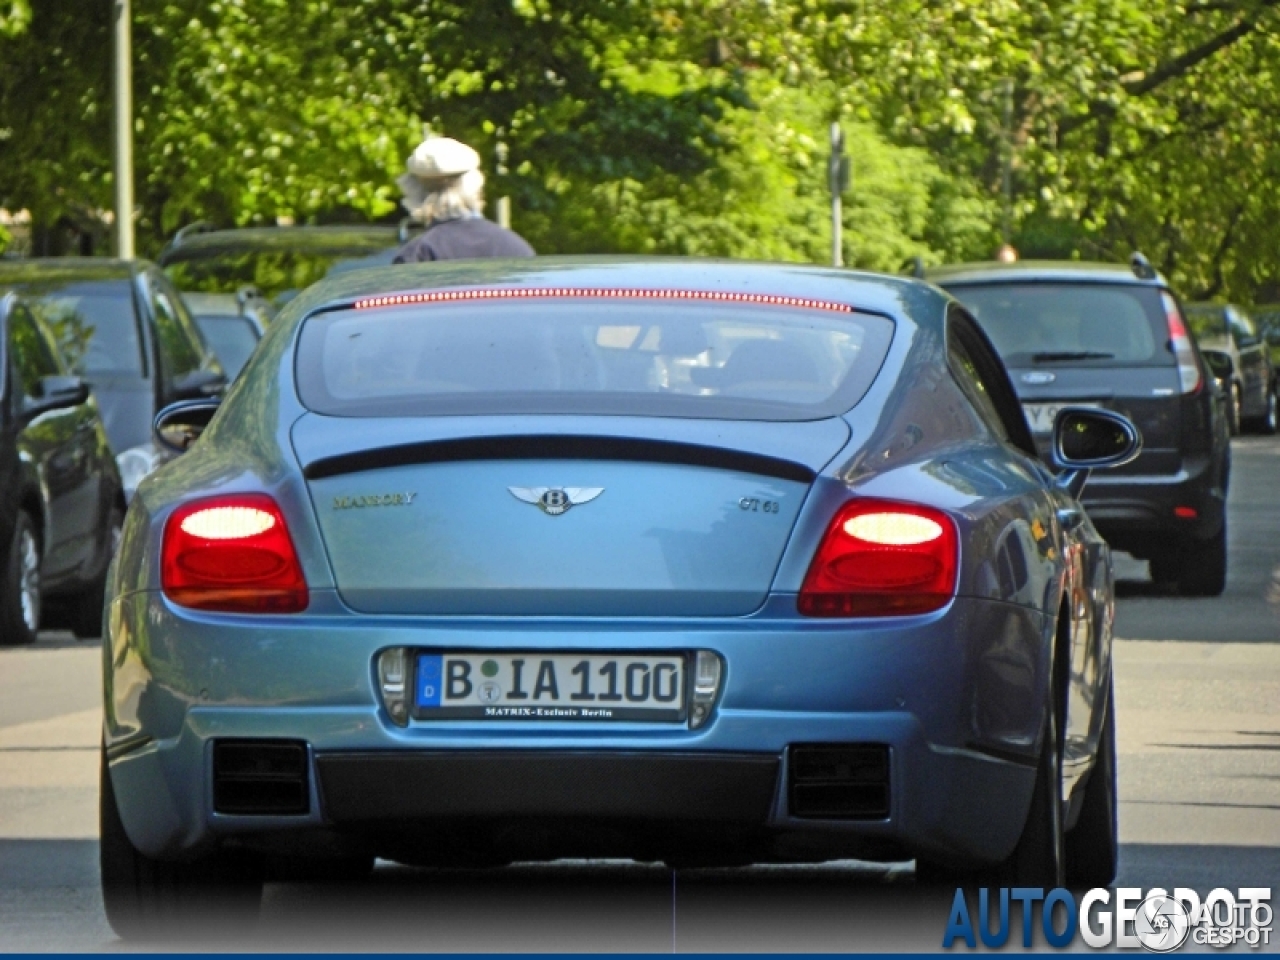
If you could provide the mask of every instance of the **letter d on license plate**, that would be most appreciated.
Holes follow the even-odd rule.
[[[477,720],[625,722],[681,723],[686,717],[686,663],[683,655],[595,655],[531,652],[477,653],[469,652],[423,653],[416,658],[414,716],[421,720]]]

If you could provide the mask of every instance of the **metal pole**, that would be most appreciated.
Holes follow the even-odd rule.
[[[507,174],[508,147],[504,139],[502,139],[503,131],[499,130],[499,137],[495,150],[496,163],[495,168],[496,175],[501,177]],[[501,196],[496,199],[496,221],[499,226],[510,229],[511,213],[510,196]]]
[[[1004,245],[1011,245],[1013,210],[1013,187],[1012,178],[1013,144],[1012,118],[1013,108],[1013,80],[1008,78],[1002,82],[1003,101],[1002,106],[1002,138],[1003,142],[1002,173],[1002,230]]]
[[[131,0],[114,0],[114,44],[114,164],[116,256],[122,259],[133,259],[135,255],[133,159],[133,136],[131,46]]]
[[[842,130],[838,123],[832,122],[830,129],[830,140],[831,152],[829,164],[829,186],[831,194],[832,246],[831,248],[832,266],[843,267],[842,232],[842,176],[844,141]]]

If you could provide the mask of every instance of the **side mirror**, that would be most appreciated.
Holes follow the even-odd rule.
[[[89,387],[80,377],[72,376],[55,375],[41,378],[39,382],[39,396],[28,401],[24,409],[25,416],[32,417],[53,410],[79,406],[88,400],[90,393]]]
[[[1142,447],[1141,436],[1136,426],[1126,417],[1109,411],[1086,407],[1064,407],[1059,411],[1055,421],[1052,439],[1052,460],[1054,466],[1065,471],[1057,482],[1074,497],[1079,496],[1091,470],[1117,467],[1130,462],[1138,456]]]
[[[153,422],[153,430],[157,442],[163,449],[176,454],[184,453],[203,432],[220,406],[220,400],[211,399],[181,401],[171,404],[160,411]]]
[[[57,375],[43,377],[40,382],[42,399],[57,400],[64,402],[69,406],[78,405],[87,401],[90,393],[89,387],[81,377],[70,375]]]
[[[1214,350],[1202,350],[1202,355],[1206,363],[1215,377],[1220,380],[1225,380],[1230,378],[1233,372],[1233,363],[1229,354]]]
[[[195,370],[183,376],[173,383],[169,393],[174,401],[192,400],[219,396],[227,386],[226,375],[219,370]]]

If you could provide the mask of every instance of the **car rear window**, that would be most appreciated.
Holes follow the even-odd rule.
[[[126,279],[118,282],[90,282],[69,284],[47,293],[34,302],[33,307],[54,337],[66,363],[76,374],[141,376],[143,372],[139,335],[132,285]]]
[[[1019,367],[1042,364],[1092,366],[1168,366],[1176,362],[1168,347],[1167,322],[1157,288],[1133,285],[1073,283],[995,283],[952,286],[949,291],[970,309],[1008,366]]]
[[[300,398],[313,411],[338,416],[376,416],[548,413],[693,417],[719,419],[804,420],[836,415],[854,407],[874,380],[892,338],[893,322],[880,315],[791,307],[579,296],[564,298],[434,303],[322,313],[309,318],[302,329],[296,364]]]

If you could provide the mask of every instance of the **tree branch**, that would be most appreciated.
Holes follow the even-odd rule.
[[[1185,74],[1198,65],[1258,29],[1257,19],[1243,19],[1205,42],[1162,64],[1140,78],[1121,84],[1121,89],[1131,96],[1137,97],[1151,92],[1165,83]],[[1099,99],[1092,102],[1085,113],[1064,118],[1059,125],[1059,135],[1063,136],[1097,119],[1113,107],[1108,101]],[[1275,7],[1280,0],[1265,0],[1261,8]]]
[[[1229,220],[1225,230],[1215,252],[1212,257],[1214,268],[1214,279],[1212,285],[1204,290],[1201,295],[1200,299],[1210,299],[1216,297],[1225,285],[1223,266],[1223,259],[1233,243],[1234,235],[1248,205],[1249,197],[1247,193],[1245,198],[1237,205]]]

